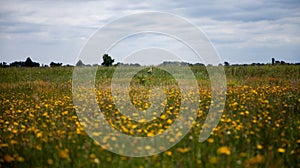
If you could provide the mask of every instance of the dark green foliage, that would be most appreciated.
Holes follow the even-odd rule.
[[[112,66],[114,61],[115,60],[111,58],[113,57],[111,57],[107,54],[104,54],[103,57],[103,61],[102,65],[105,66]]]
[[[80,59],[76,64],[76,66],[84,66],[84,64]]]

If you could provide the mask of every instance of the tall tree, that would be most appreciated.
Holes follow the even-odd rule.
[[[33,62],[30,57],[28,57],[25,62],[25,66],[28,67],[32,67],[33,63]]]
[[[105,66],[112,66],[114,61],[114,59],[112,59],[112,57],[107,54],[104,54],[103,57],[103,61],[102,65]]]
[[[275,63],[275,58],[272,58],[272,65],[276,64]]]
[[[25,62],[24,65],[26,67],[38,67],[41,65],[39,63],[35,62],[32,61],[30,57],[28,57]]]
[[[225,66],[229,66],[230,65],[229,62],[225,61],[224,64]]]
[[[84,64],[80,59],[76,64],[76,66],[84,66]]]
[[[51,62],[50,65],[50,67],[58,67],[62,66],[62,63],[57,63]]]

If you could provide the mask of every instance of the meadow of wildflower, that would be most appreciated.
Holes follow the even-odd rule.
[[[143,168],[154,167],[177,168],[192,167],[300,167],[300,66],[292,65],[266,65],[264,66],[232,66],[224,67],[227,79],[227,87],[225,108],[219,123],[207,140],[201,143],[197,140],[211,103],[210,84],[209,77],[205,67],[190,67],[198,82],[199,93],[191,92],[190,97],[200,96],[197,114],[197,118],[193,123],[193,127],[179,143],[164,152],[152,156],[140,157],[134,157],[122,156],[108,151],[88,136],[84,129],[84,125],[88,124],[92,125],[98,123],[90,123],[80,122],[76,113],[72,95],[72,77],[73,67],[39,68],[0,68],[0,125],[1,129],[0,146],[0,167],[136,167]],[[180,89],[171,75],[155,67],[152,74],[147,74],[146,68],[135,75],[131,82],[130,94],[132,104],[139,110],[147,109],[151,104],[148,97],[150,88],[157,85],[169,86],[163,91],[167,95],[168,105],[164,112],[149,122],[141,121],[137,122],[122,115],[122,107],[116,107],[111,95],[110,84],[114,71],[114,67],[99,67],[96,76],[95,89],[98,104],[106,119],[114,129],[128,135],[150,137],[163,132],[170,127],[180,112],[180,99]],[[101,141],[115,141],[117,137],[104,137]],[[173,136],[166,137],[168,141],[173,142],[178,133]],[[151,150],[148,145],[136,149],[138,150]],[[93,136],[101,136],[101,132],[94,131]]]

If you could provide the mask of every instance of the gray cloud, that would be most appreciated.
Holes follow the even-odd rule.
[[[81,49],[87,41],[90,36],[99,28],[112,21],[124,15],[147,11],[156,11],[169,12],[186,18],[204,31],[215,46],[223,60],[238,63],[263,62],[269,61],[273,57],[293,62],[300,62],[300,57],[298,57],[300,41],[300,2],[297,0],[292,0],[282,1],[278,0],[270,1],[266,0],[246,1],[228,0],[198,1],[194,0],[180,1],[169,0],[160,2],[156,1],[119,1],[78,1],[74,2],[68,1],[0,1],[0,61],[5,61],[10,62],[16,60],[24,60],[28,55],[40,62],[48,64],[53,60],[73,64]],[[175,23],[167,23],[167,29],[180,26]],[[140,25],[146,24],[141,21]],[[189,36],[188,31],[185,35]],[[162,18],[161,22],[165,22]]]

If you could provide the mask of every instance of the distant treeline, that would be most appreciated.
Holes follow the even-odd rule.
[[[275,58],[272,58],[271,61],[271,63],[259,63],[243,64],[232,64],[230,65],[230,63],[225,61],[224,64],[224,66],[256,66],[268,65],[272,64],[270,65],[300,65],[300,63],[288,63],[282,60],[275,60]]]
[[[0,67],[49,67],[48,65],[41,64],[37,62],[33,62],[29,56],[25,61],[15,61],[9,64],[8,64],[5,62],[0,63]],[[64,66],[61,64],[63,63],[59,63],[51,62],[50,65],[50,67],[57,67]],[[66,66],[73,66],[72,65],[68,65],[63,65]]]
[[[5,62],[0,63],[0,67],[50,67],[60,67],[62,66],[73,67],[73,65],[63,65],[62,63],[58,63],[52,62],[48,65],[43,65],[45,64],[39,65],[41,64],[37,62],[33,62],[29,56],[25,61],[16,61],[9,64]],[[219,66],[223,66],[221,65],[228,66],[254,66],[273,65],[300,65],[300,63],[286,63],[285,61],[279,60],[275,60],[273,57],[270,63],[261,63],[241,64],[229,64],[231,63],[225,61],[224,64],[219,64]],[[118,62],[117,64],[112,64],[114,60],[109,56],[105,54],[103,58],[104,62],[103,60],[102,66],[116,66],[120,65],[125,66],[141,66],[140,64],[136,63],[125,64],[123,63]],[[205,64],[199,63],[195,63],[193,64],[186,62],[170,61],[166,61],[157,66],[205,66]],[[80,59],[76,64],[75,66],[101,66],[97,64],[89,65],[91,64],[84,64]],[[207,66],[213,66],[209,64],[208,64]],[[104,57],[109,57],[107,61],[107,58]],[[108,64],[105,62],[109,62]]]

